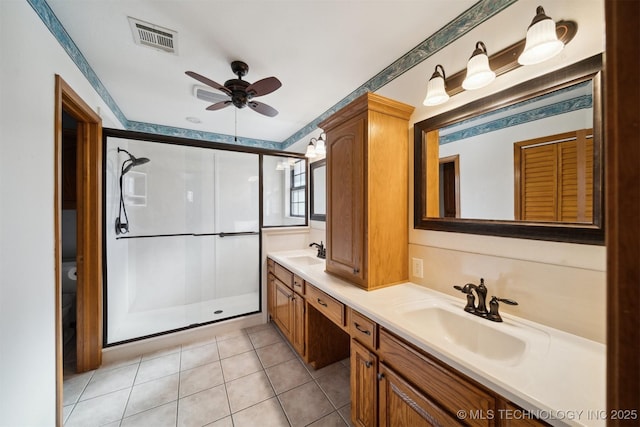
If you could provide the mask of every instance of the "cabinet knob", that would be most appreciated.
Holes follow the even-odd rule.
[[[377,379],[380,381],[382,381],[384,377],[384,374],[382,373],[378,373],[377,375]]]
[[[367,360],[366,362],[365,360],[365,365],[368,369],[369,368],[372,366],[372,362]]]
[[[354,274],[358,274],[360,271],[360,269],[358,268],[354,268],[353,271]]]

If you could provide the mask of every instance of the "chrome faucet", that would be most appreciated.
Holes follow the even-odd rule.
[[[467,295],[467,303],[463,310],[480,317],[486,318],[492,321],[498,322],[502,322],[502,319],[498,311],[499,309],[499,302],[503,302],[510,305],[519,305],[516,301],[508,299],[492,296],[490,303],[490,309],[488,312],[486,305],[486,301],[487,289],[484,283],[484,279],[480,278],[480,285],[476,285],[472,283],[467,283],[466,285],[462,286],[455,285],[454,288]],[[478,301],[477,306],[475,303],[476,295],[477,295]]]
[[[313,242],[308,246],[311,247],[315,246],[317,249],[317,257],[323,259],[327,258],[326,257],[326,249],[324,246],[322,241],[321,240],[320,244]]]

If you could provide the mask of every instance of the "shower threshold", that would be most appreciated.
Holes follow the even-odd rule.
[[[113,319],[107,332],[108,336],[108,345],[112,345],[120,342],[138,339],[166,332],[184,328],[232,318],[260,311],[259,296],[257,292],[237,296],[213,299],[196,303],[144,311],[127,313],[120,316],[117,320]]]

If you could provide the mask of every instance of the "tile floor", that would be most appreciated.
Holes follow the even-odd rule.
[[[64,374],[64,426],[123,426],[212,426],[219,427],[236,426],[350,426],[349,360],[346,359],[316,371],[301,360],[273,325],[270,323],[186,345],[173,347],[149,354],[145,354],[82,374]]]

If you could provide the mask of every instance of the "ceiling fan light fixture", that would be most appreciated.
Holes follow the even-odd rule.
[[[536,15],[533,19],[527,31],[525,47],[522,53],[518,58],[518,63],[522,65],[531,65],[543,62],[559,54],[564,49],[564,43],[558,39],[556,31],[556,24],[550,17],[546,15],[542,6],[537,6]]]
[[[486,86],[494,80],[496,76],[490,67],[486,47],[482,41],[476,42],[476,47],[467,64],[467,74],[461,86],[466,90],[475,90]]]
[[[232,105],[240,109],[248,106],[251,109],[261,114],[269,117],[273,117],[277,115],[279,111],[268,105],[254,100],[253,98],[269,94],[281,87],[282,83],[275,77],[268,77],[257,81],[252,84],[242,79],[248,72],[249,68],[247,64],[241,61],[233,61],[231,64],[232,71],[237,75],[237,78],[227,80],[224,85],[222,85],[206,77],[192,71],[186,71],[185,74],[206,85],[220,91],[226,95],[224,99],[214,103],[205,109],[210,111],[214,111],[222,109]]]
[[[438,64],[428,83],[426,96],[423,102],[423,105],[428,106],[432,106],[439,105],[447,101],[449,98],[445,88],[445,73],[442,65]],[[441,72],[437,69],[441,69]]]

